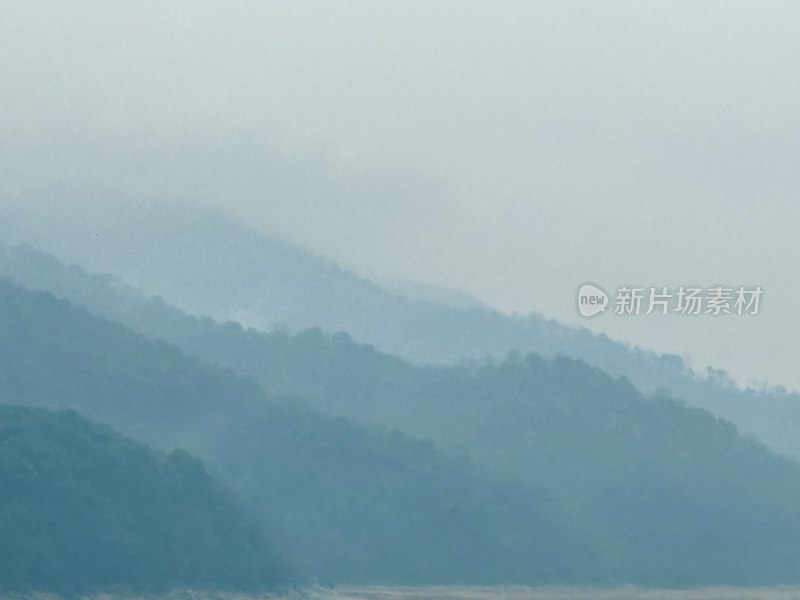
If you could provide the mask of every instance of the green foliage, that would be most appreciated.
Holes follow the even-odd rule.
[[[430,442],[412,441],[400,433],[368,429],[312,411],[296,401],[269,402],[255,382],[237,378],[229,371],[183,356],[175,347],[146,339],[121,326],[97,318],[48,294],[29,292],[0,281],[0,399],[10,402],[75,409],[162,449],[185,448],[201,458],[242,497],[290,561],[324,581],[420,583],[485,583],[505,581],[531,583],[591,580],[601,576],[603,558],[570,514],[558,508],[537,487],[494,484],[464,462],[443,457]]]
[[[192,312],[226,319],[230,315],[268,330],[279,324],[295,332],[317,325],[328,331],[348,331],[354,338],[411,361],[438,364],[455,362],[464,358],[502,360],[509,351],[578,358],[616,377],[625,376],[639,389],[651,393],[661,388],[692,405],[703,408],[736,424],[746,434],[755,435],[776,452],[800,459],[800,441],[795,424],[800,422],[800,395],[779,389],[740,390],[721,373],[712,370],[704,376],[694,373],[679,357],[636,349],[580,327],[570,327],[536,314],[510,317],[485,308],[455,309],[393,293],[279,239],[249,230],[219,215],[194,210],[139,206],[107,215],[102,210],[82,211],[65,227],[62,214],[47,233],[28,231],[27,236],[98,272],[111,272]],[[144,331],[153,325],[143,313],[169,320],[156,306],[131,303],[130,289],[118,295],[118,282],[87,277],[76,268],[68,272],[54,260],[28,249],[0,249],[0,272],[31,288],[45,289],[90,307],[92,311]],[[187,349],[168,329],[151,335],[171,340]],[[18,222],[11,230],[25,231],[28,227]],[[94,236],[99,228],[105,232],[103,242]]]
[[[481,465],[508,479],[536,484],[552,492],[562,509],[579,513],[606,557],[617,566],[608,574],[620,580],[672,585],[795,581],[799,515],[793,506],[800,506],[798,466],[769,453],[762,445],[740,436],[734,427],[702,410],[693,409],[665,397],[644,397],[625,380],[616,380],[579,361],[513,356],[499,364],[466,364],[456,367],[417,367],[353,342],[346,334],[327,335],[316,329],[294,336],[279,332],[266,334],[231,323],[219,325],[208,319],[195,319],[158,302],[143,303],[130,319],[146,332],[173,340],[186,350],[255,377],[272,393],[297,394],[322,412],[350,417],[366,424],[394,428],[435,441],[447,449],[473,455]]]
[[[796,582],[800,571],[800,496],[798,466],[769,453],[762,445],[741,436],[731,424],[662,396],[651,397],[641,394],[624,379],[615,379],[579,361],[513,355],[498,364],[463,364],[457,367],[417,367],[354,342],[345,334],[327,335],[316,329],[295,336],[279,332],[269,334],[189,316],[157,300],[144,300],[129,290],[109,295],[108,282],[63,276],[61,288],[83,281],[69,293],[102,314],[123,321],[146,334],[174,342],[185,351],[255,378],[271,393],[300,395],[317,410],[375,426],[396,428],[456,452],[473,455],[481,467],[507,479],[548,489],[557,505],[556,524],[578,513],[580,528],[588,526],[594,542],[583,547],[589,552],[601,548],[606,562],[580,555],[575,548],[557,559],[563,573],[602,571],[617,580],[669,585]],[[796,443],[797,396],[769,394],[763,397],[729,388],[717,379],[699,383],[688,375],[679,359],[634,352],[601,336],[517,323],[523,333],[550,349],[575,345],[615,372],[634,370],[639,381],[664,382],[721,412],[736,415],[743,424],[775,433],[778,419],[784,446]],[[259,438],[255,432],[231,447],[224,434],[217,438],[223,446],[206,452],[247,497],[280,507],[286,516],[306,499],[279,492],[263,483],[287,474],[278,463],[258,462],[255,455],[280,452],[267,445],[304,418],[289,404],[271,409],[256,428],[270,433]],[[341,523],[340,530],[352,534],[352,522],[343,507],[351,506],[364,517],[372,505],[359,503],[373,471],[354,472],[365,477],[357,488],[337,487],[353,458],[345,452],[348,436],[330,433],[332,444],[324,450],[326,463],[310,450],[320,435],[302,436],[316,427],[306,421],[296,434],[297,447],[286,452],[310,459],[309,480],[285,482],[281,489],[312,489],[315,476],[332,488],[318,514],[344,516],[314,523],[320,533]],[[319,573],[346,574],[344,579],[362,576],[358,563],[382,555],[366,542],[348,558],[346,544],[319,543],[312,527],[304,531],[298,525],[311,510],[304,508],[285,518],[287,537],[294,536]],[[439,321],[449,327],[462,327],[465,336],[487,331],[488,324],[470,326],[452,311]],[[237,390],[234,395],[259,404],[260,392],[219,371]],[[369,447],[389,448],[385,434],[373,433]],[[495,524],[500,539],[520,543],[505,528]],[[536,491],[530,505],[540,508],[548,505]],[[506,503],[525,496],[518,491],[504,497]],[[184,386],[191,388],[195,376],[186,371]],[[163,395],[175,406],[183,395]],[[124,406],[112,409],[116,419],[125,414]],[[191,393],[203,399],[205,383]],[[413,339],[419,331],[397,332]],[[160,383],[152,389],[157,398],[163,388]],[[324,540],[336,540],[337,533],[325,534]],[[390,491],[400,498],[400,483]],[[768,398],[771,410],[762,410]]]
[[[0,405],[0,590],[79,592],[116,587],[138,590],[163,590],[177,585],[244,588],[272,586],[285,580],[289,572],[276,560],[255,523],[247,519],[211,479],[200,462],[181,450],[162,455],[68,411],[58,412]]]

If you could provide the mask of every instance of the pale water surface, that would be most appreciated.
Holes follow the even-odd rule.
[[[353,587],[342,586],[333,588],[314,587],[286,592],[280,595],[268,594],[256,594],[216,593],[188,590],[178,591],[163,595],[99,594],[69,600],[763,600],[800,600],[800,587],[713,587],[684,590],[649,589],[630,586],[601,588],[583,587],[464,586],[407,587],[375,586]],[[0,596],[0,600],[65,600],[57,596],[42,594],[33,594],[25,596]]]

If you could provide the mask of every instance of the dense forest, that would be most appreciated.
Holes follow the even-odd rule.
[[[147,294],[154,294],[196,316],[207,315],[221,322],[232,320],[267,331],[277,327],[296,334],[317,326],[328,332],[344,331],[354,339],[417,364],[455,364],[462,360],[503,360],[509,352],[534,353],[549,357],[562,355],[580,359],[616,377],[624,376],[646,394],[661,390],[734,423],[743,433],[756,436],[775,452],[800,460],[800,397],[781,388],[739,389],[720,369],[696,374],[680,357],[635,348],[582,328],[570,327],[537,314],[506,316],[472,301],[451,306],[431,301],[429,295],[389,290],[279,238],[254,231],[214,212],[147,204],[114,211],[89,200],[78,218],[34,213],[30,216],[6,214],[0,232],[6,240],[28,241],[95,272],[113,274]],[[0,272],[36,289],[47,289],[99,311],[110,309],[109,318],[127,322],[144,309],[129,302],[132,297],[118,279],[106,278],[126,299],[121,306],[96,281],[97,297],[83,284],[74,283],[76,273],[66,277],[43,256],[24,248],[7,248],[0,253]],[[152,316],[130,325],[149,327]]]
[[[295,576],[254,520],[247,517],[223,489],[210,478],[202,464],[184,451],[159,453],[118,434],[107,427],[92,424],[73,412],[0,405],[0,590],[20,592],[42,590],[75,593],[113,588],[132,591],[161,591],[181,586],[239,589],[261,589],[291,582]]]
[[[321,415],[297,400],[269,400],[254,381],[238,378],[232,372],[182,355],[176,347],[146,338],[47,294],[30,292],[0,280],[0,397],[4,402],[72,409],[164,450],[182,447],[206,461],[210,469],[234,490],[291,561],[305,573],[324,581],[425,583],[514,581],[531,583],[598,579],[608,572],[602,553],[576,516],[535,485],[512,485],[483,476],[465,460],[445,457],[429,442],[415,441],[398,432],[368,429],[339,418]]]
[[[210,362],[189,358],[173,346],[149,339],[46,294],[32,293],[7,283],[0,285],[3,328],[0,349],[8,358],[1,369],[4,394],[13,401],[73,408],[160,447],[183,447],[206,459],[308,570],[322,580],[403,582],[624,580],[665,585],[793,581],[797,570],[794,550],[800,538],[800,467],[771,454],[757,442],[741,437],[732,425],[666,397],[651,397],[577,360],[513,356],[498,364],[463,364],[457,367],[417,367],[353,342],[347,335],[310,331],[300,335],[268,334],[185,315],[157,301],[147,302],[129,319],[148,324],[150,335],[160,332]],[[431,440],[457,458],[448,458],[428,442],[413,441],[394,429]],[[211,364],[213,360],[254,378],[247,380]],[[261,388],[283,395],[281,400],[268,400]]]

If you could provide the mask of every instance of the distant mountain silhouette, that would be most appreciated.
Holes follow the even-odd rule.
[[[269,400],[254,381],[235,376],[231,371],[183,355],[176,347],[148,339],[116,323],[101,319],[48,293],[27,291],[0,279],[0,400],[12,404],[74,410],[165,451],[182,447],[203,459],[214,474],[231,487],[267,530],[287,562],[324,581],[360,583],[534,583],[600,580],[611,566],[572,512],[557,505],[537,486],[496,482],[482,475],[464,461],[446,457],[429,442],[415,441],[396,431],[369,430],[341,418],[326,417],[297,401]],[[14,549],[0,536],[0,554]]]
[[[580,359],[616,377],[624,376],[642,391],[650,394],[659,390],[731,421],[745,434],[754,435],[778,453],[800,459],[800,396],[778,387],[770,390],[739,389],[721,370],[712,370],[700,377],[677,356],[637,349],[585,329],[567,326],[533,313],[527,316],[506,316],[487,308],[455,308],[419,298],[431,296],[432,291],[390,291],[283,240],[247,229],[218,213],[152,204],[112,207],[91,200],[83,205],[77,195],[73,212],[4,211],[0,231],[7,241],[27,242],[97,273],[110,273],[148,295],[154,294],[192,314],[210,316],[220,321],[233,320],[268,331],[275,327],[294,333],[317,326],[329,332],[344,331],[358,341],[419,364],[452,364],[464,359],[503,359],[509,352],[534,353],[552,357],[562,355]],[[5,257],[7,273],[13,277],[15,257]],[[25,269],[21,264],[17,276],[24,278]]]
[[[245,330],[239,325],[192,317],[158,300],[150,300],[125,287],[117,293],[107,278],[88,276],[77,268],[65,269],[52,259],[23,248],[6,254],[17,257],[18,271],[33,274],[77,300],[82,297],[95,311],[120,320],[149,335],[172,341],[191,353],[257,378],[262,387],[274,393],[298,395],[318,410],[428,438],[451,450],[474,456],[478,465],[517,485],[547,488],[559,509],[577,515],[592,534],[594,547],[612,564],[602,567],[589,549],[578,562],[589,571],[595,568],[618,580],[668,585],[794,581],[797,565],[793,562],[800,524],[795,508],[800,500],[800,466],[774,456],[757,443],[742,438],[732,425],[665,397],[645,397],[625,380],[617,380],[579,361],[516,355],[496,364],[469,363],[448,367],[416,366],[356,343],[344,333],[329,335],[313,330],[296,335]],[[348,473],[352,465],[375,464],[364,458],[394,438],[363,438],[356,427],[329,438],[324,419],[312,413],[301,427],[279,411],[263,423],[248,413],[246,426],[238,417],[238,403],[206,401],[201,424],[233,419],[240,434],[233,448],[258,440],[259,456],[275,455],[276,450],[261,445],[267,440],[292,440],[291,451],[279,450],[278,455],[303,455],[311,448],[320,448],[322,455],[311,454],[325,471]],[[205,371],[192,374],[178,389],[197,390],[185,416],[178,418],[180,437],[198,439],[182,431],[197,411],[192,406],[218,387]],[[265,482],[283,479],[281,463],[265,471],[249,462],[248,455],[225,450],[229,462],[211,462],[222,470],[256,469]],[[362,469],[342,478],[367,488],[376,475]],[[400,455],[434,458],[411,443]],[[395,482],[418,490],[419,479],[394,478]],[[508,541],[508,522],[493,526]],[[475,478],[460,490],[486,488]],[[291,414],[300,409],[295,401],[280,406]],[[252,393],[229,391],[224,398],[249,397]],[[155,421],[175,428],[175,417]],[[125,394],[115,411],[126,414]],[[59,357],[57,364],[70,364],[76,358]],[[333,486],[331,499],[346,493]],[[286,431],[298,432],[300,438],[285,438]],[[548,506],[541,496],[531,506]],[[563,562],[558,572],[574,574]],[[191,448],[203,457],[203,443]],[[329,573],[343,571],[339,563]],[[352,438],[367,444],[353,446]],[[324,478],[334,484],[341,478]]]

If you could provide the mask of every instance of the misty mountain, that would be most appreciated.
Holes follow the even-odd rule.
[[[444,456],[429,442],[414,441],[395,431],[368,430],[343,419],[323,416],[297,401],[270,401],[255,382],[237,377],[230,371],[184,356],[176,347],[146,338],[118,324],[103,320],[47,293],[30,292],[0,280],[0,398],[7,403],[71,409],[167,452],[177,447],[192,452],[239,495],[284,554],[285,559],[324,581],[403,583],[553,582],[598,579],[610,573],[605,557],[572,512],[558,506],[538,486],[491,482],[465,462]]]
[[[123,281],[148,295],[154,294],[190,313],[211,316],[222,322],[229,319],[266,330],[276,327],[295,333],[315,326],[331,332],[345,331],[357,340],[415,363],[435,364],[454,363],[463,359],[502,359],[511,351],[578,358],[616,377],[624,376],[645,393],[663,391],[692,405],[705,409],[735,424],[744,434],[755,435],[777,453],[800,459],[800,396],[782,389],[740,389],[720,370],[710,370],[702,377],[686,366],[680,357],[637,349],[581,328],[568,327],[534,313],[527,316],[506,316],[486,308],[456,308],[417,298],[434,297],[448,304],[470,300],[454,300],[445,292],[395,283],[396,291],[390,291],[280,239],[252,231],[216,213],[152,205],[112,207],[91,201],[69,214],[38,211],[34,199],[28,209],[4,210],[0,234],[5,240],[27,242],[95,272],[116,274],[115,287]],[[27,285],[49,289],[59,278],[52,267],[37,280],[35,259],[6,254],[2,258],[4,273]],[[92,307],[99,301],[90,295],[76,300]],[[70,290],[52,290],[61,296]]]
[[[157,299],[149,300],[128,289],[116,295],[107,278],[88,276],[77,268],[66,270],[52,259],[28,250],[17,250],[18,266],[40,264],[34,272],[74,298],[85,297],[98,312],[121,319],[145,333],[173,341],[186,351],[255,377],[269,392],[300,395],[313,406],[332,415],[344,415],[367,424],[396,428],[434,441],[455,452],[473,455],[479,463],[510,480],[546,487],[561,506],[579,514],[593,529],[607,556],[616,566],[612,574],[620,580],[672,585],[792,581],[795,565],[790,560],[800,524],[796,501],[800,499],[800,473],[798,465],[774,456],[757,442],[743,438],[731,424],[663,396],[645,396],[624,379],[616,379],[579,361],[514,355],[499,363],[469,363],[448,367],[420,367],[354,342],[349,336],[312,330],[294,336],[284,332],[267,333],[189,316]]]
[[[239,2],[0,0],[0,600],[494,600],[787,598],[800,597],[800,375],[796,368],[798,279],[791,276],[800,258],[800,135],[799,2],[365,1]]]
[[[237,589],[264,588],[288,581],[289,573],[252,519],[245,517],[236,503],[209,477],[200,461],[179,450],[163,455],[118,434],[107,427],[93,424],[74,413],[0,405],[0,589],[7,591],[87,592],[113,588],[143,591],[163,591],[178,586]]]
[[[410,280],[385,277],[372,277],[371,280],[385,289],[406,297],[409,301],[418,301],[450,308],[461,309],[488,309],[487,305],[471,295],[464,292],[439,285],[426,283]]]

